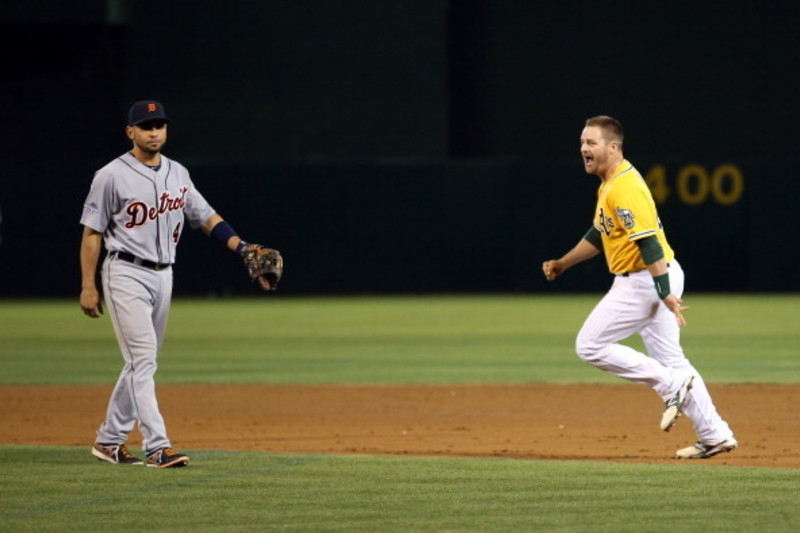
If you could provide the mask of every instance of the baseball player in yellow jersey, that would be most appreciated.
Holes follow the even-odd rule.
[[[738,443],[728,425],[719,415],[702,378],[686,357],[680,344],[680,327],[687,324],[682,312],[688,309],[681,300],[684,284],[684,274],[666,238],[650,191],[639,173],[623,155],[623,127],[615,118],[598,115],[587,120],[581,136],[581,152],[586,173],[598,176],[601,180],[593,225],[575,247],[559,259],[544,261],[542,268],[547,280],[552,281],[572,266],[604,252],[610,272],[615,275],[613,285],[586,320],[576,340],[576,350],[579,357],[593,366],[630,381],[650,386],[666,403],[659,426],[667,432],[683,412],[690,419],[698,438],[697,444],[676,451],[677,458],[706,458],[735,449]],[[618,342],[637,332],[643,340],[648,356]]]

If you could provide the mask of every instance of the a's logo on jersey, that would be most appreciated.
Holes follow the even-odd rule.
[[[168,212],[182,210],[186,204],[185,196],[190,187],[183,186],[180,190],[180,197],[171,197],[169,190],[162,193],[158,206],[152,207],[143,202],[134,202],[128,205],[125,211],[130,216],[130,220],[123,225],[129,229],[134,227],[143,225],[149,221],[155,220],[160,216]]]
[[[602,231],[606,236],[610,236],[613,229],[614,229],[615,225],[613,221],[610,217],[605,216],[603,208],[600,208],[598,214],[598,222],[597,226],[598,230]]]
[[[635,224],[634,220],[635,216],[631,211],[627,209],[617,208],[616,211],[617,216],[623,221],[624,228],[629,230],[633,228]]]
[[[84,210],[88,211],[89,214],[95,215],[99,213],[99,207],[94,203],[84,204]]]

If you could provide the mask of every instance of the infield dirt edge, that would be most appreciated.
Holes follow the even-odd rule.
[[[668,434],[658,428],[663,403],[650,389],[634,385],[538,384],[494,385],[161,385],[156,389],[173,445],[180,449],[215,449],[342,454],[380,454],[531,459],[581,460],[652,463],[679,463],[800,468],[800,452],[792,445],[800,440],[800,422],[796,407],[800,402],[800,385],[738,384],[708,386],[718,408],[735,432],[741,448],[704,461],[681,461],[674,458],[675,451],[696,441],[690,421],[683,416]],[[90,446],[104,414],[112,386],[58,386],[0,386],[0,443]],[[128,443],[132,448],[140,446],[141,436],[134,430]]]

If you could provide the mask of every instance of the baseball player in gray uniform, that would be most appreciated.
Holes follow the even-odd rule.
[[[172,265],[176,259],[176,250],[185,222],[222,242],[229,249],[241,253],[248,246],[209,204],[195,187],[186,168],[160,153],[166,141],[169,120],[161,103],[149,100],[134,103],[129,110],[126,134],[132,142],[132,149],[109,163],[94,175],[80,221],[83,226],[80,257],[82,275],[81,308],[88,317],[96,318],[104,312],[95,277],[103,245],[107,251],[101,270],[103,295],[125,364],[110,398],[105,419],[99,428],[92,454],[98,459],[112,463],[142,465],[142,461],[131,454],[125,443],[137,420],[147,465],[154,467],[174,467],[187,465],[190,458],[172,448],[156,398],[154,377],[158,353],[162,345],[170,306],[173,281]]]

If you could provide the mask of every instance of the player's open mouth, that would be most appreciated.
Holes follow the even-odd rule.
[[[591,156],[584,156],[584,161],[586,165],[589,165],[592,161],[593,163],[593,157]]]

